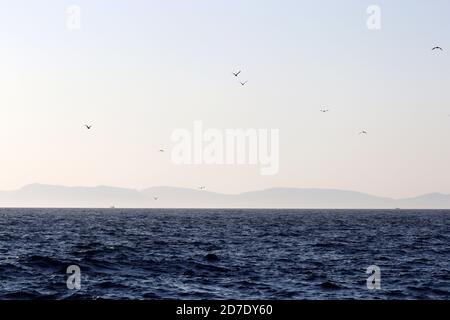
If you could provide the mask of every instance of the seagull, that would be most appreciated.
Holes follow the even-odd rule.
[[[363,131],[360,132],[359,135],[363,135],[361,134],[367,135],[368,133],[368,132],[363,130]]]
[[[200,186],[199,189],[201,190],[205,190],[207,188],[203,186]]]
[[[249,81],[244,81],[246,82],[241,82],[239,83],[243,86],[245,86],[245,84]]]
[[[164,149],[160,149],[160,150],[158,151],[162,153],[166,151]]]
[[[88,129],[86,130],[90,130],[92,127],[92,125],[86,125],[84,126]]]
[[[235,73],[233,72],[232,74],[236,77],[238,77],[241,72],[241,70],[239,70],[239,71]]]
[[[329,112],[329,109],[324,108],[319,111],[323,113]]]
[[[441,47],[437,46],[435,47],[434,48],[433,46],[432,51],[436,50],[440,50],[443,51],[443,49]]]
[[[153,197],[153,198],[155,201],[158,200],[158,197]]]

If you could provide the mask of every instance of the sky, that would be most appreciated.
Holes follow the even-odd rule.
[[[310,0],[220,0],[102,1],[0,0],[0,190],[12,190],[31,183],[83,186],[106,185],[139,189],[159,185],[195,188],[201,185],[212,191],[234,193],[276,187],[329,188],[353,190],[381,196],[404,197],[433,192],[450,193],[450,55],[450,2],[446,0],[420,1]],[[194,121],[201,121],[205,127],[222,130],[233,128],[279,129],[279,172],[273,175],[262,175],[256,165],[179,165],[171,160],[172,133],[179,128],[192,129]],[[381,30],[369,30],[366,23],[369,16],[366,11],[371,4],[381,8]],[[66,26],[70,4],[81,8],[80,30],[71,30]],[[242,87],[231,73],[242,69],[239,78],[249,82]],[[434,46],[443,46],[444,52],[430,51]],[[319,112],[324,107],[330,109],[328,113]],[[93,124],[90,131],[83,124]],[[369,135],[358,135],[364,129]]]

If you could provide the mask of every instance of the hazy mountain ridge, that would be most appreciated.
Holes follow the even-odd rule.
[[[232,195],[201,190],[171,187],[153,187],[140,190],[103,186],[93,187],[68,187],[37,184],[32,184],[15,191],[6,191],[0,192],[0,207],[73,207],[106,208],[112,206],[126,208],[336,208],[364,208],[371,209],[394,208],[443,209],[450,209],[450,195],[435,193],[427,194],[411,198],[395,199],[373,196],[368,194],[346,190],[326,189],[275,188]]]

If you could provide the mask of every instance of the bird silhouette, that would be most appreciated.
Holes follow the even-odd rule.
[[[241,70],[239,70],[239,71],[235,73],[233,72],[232,74],[236,77],[238,77],[241,72]]]
[[[243,86],[245,86],[248,81],[244,81],[246,82],[241,82],[239,83]]]
[[[361,134],[367,135],[368,133],[368,132],[363,130],[363,131],[360,132],[359,135],[363,135]]]
[[[153,198],[155,201],[158,200],[158,197],[153,197]]]
[[[160,149],[160,150],[158,151],[162,153],[166,151],[164,149]]]
[[[323,113],[329,112],[329,109],[324,108],[319,111]]]
[[[432,51],[437,50],[443,51],[443,49],[441,47],[437,46],[435,47],[434,48],[433,46]]]
[[[85,126],[89,131],[92,127],[92,125],[85,125]]]
[[[203,186],[201,186],[197,189],[204,190],[207,188]]]

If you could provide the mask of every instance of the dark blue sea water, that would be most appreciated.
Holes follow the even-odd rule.
[[[319,210],[147,210],[39,209],[0,209],[0,299],[96,299],[100,298],[125,299],[265,299],[450,299],[450,211],[397,211]],[[381,269],[381,290],[368,290],[366,284],[366,267],[377,264]],[[69,265],[78,265],[81,270],[81,290],[68,290],[66,283],[67,277],[66,270]]]

